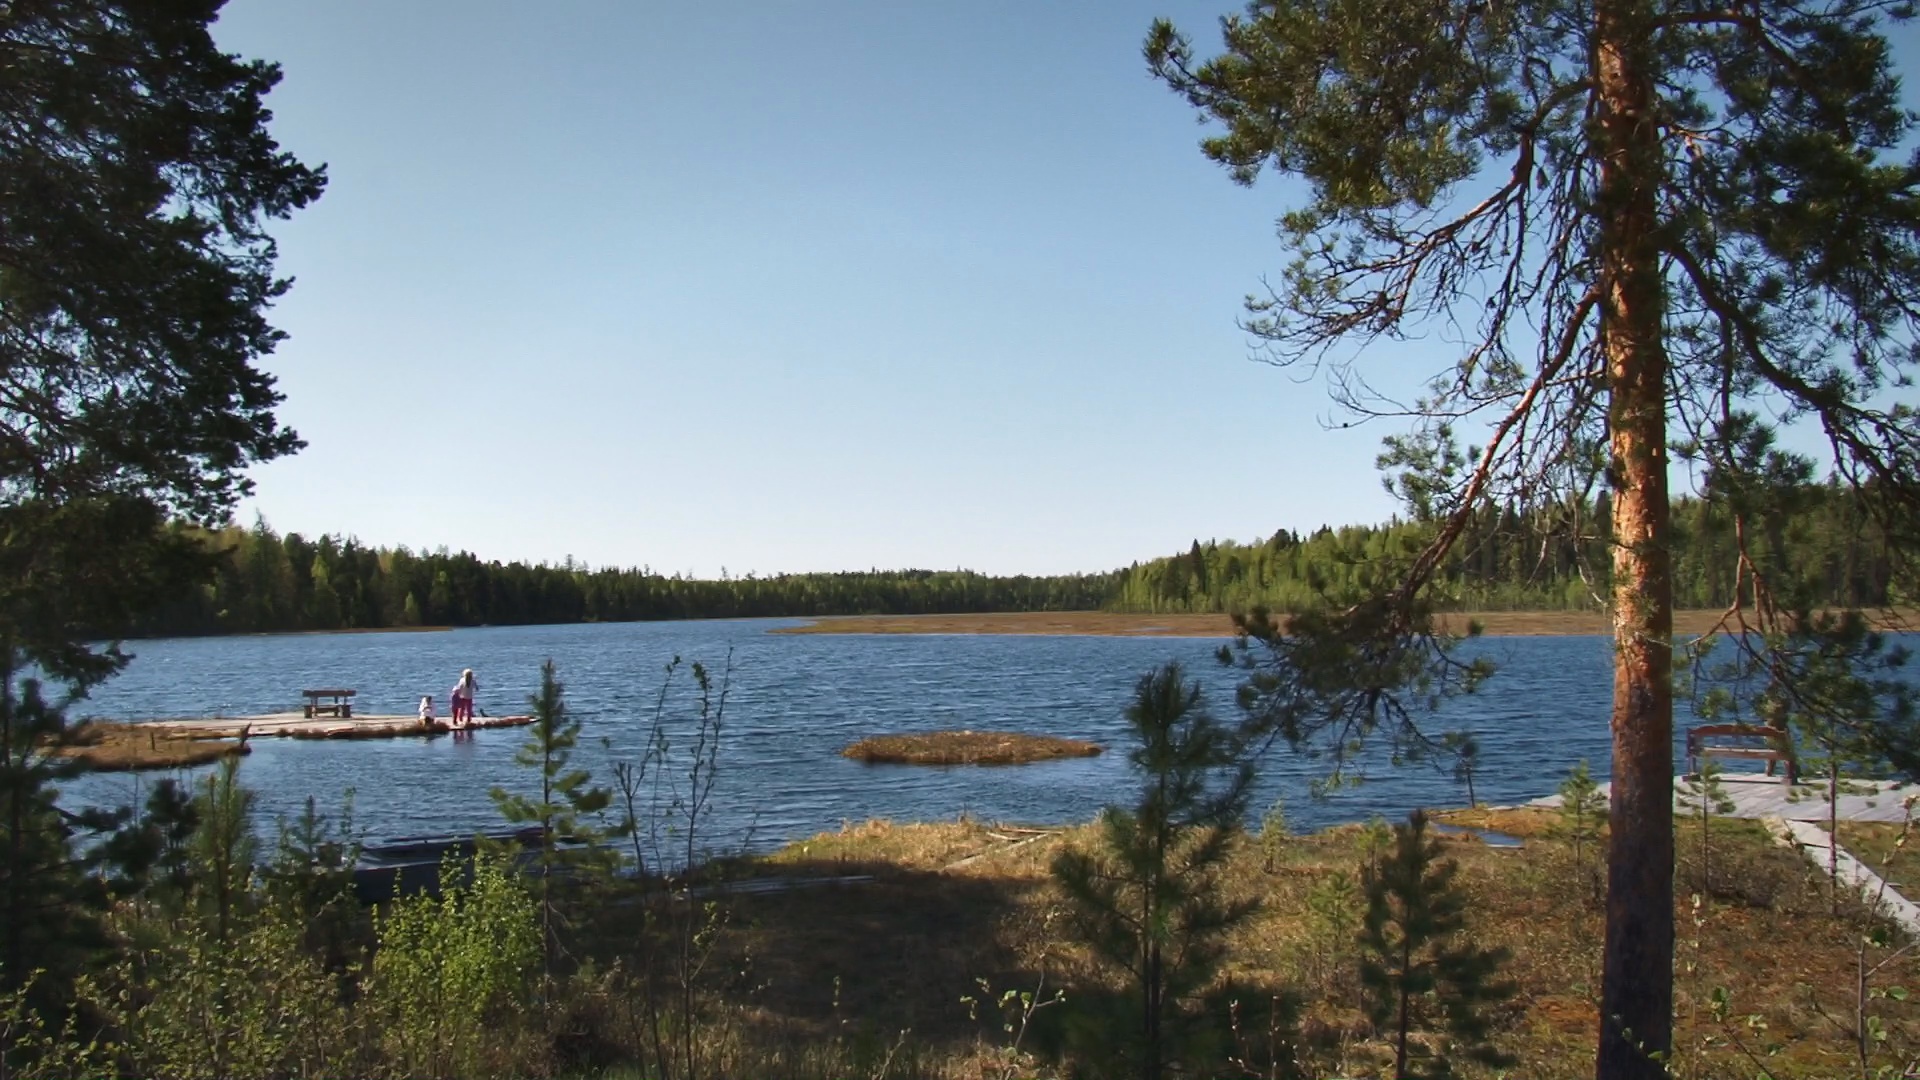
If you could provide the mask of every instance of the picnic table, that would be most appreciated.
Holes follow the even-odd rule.
[[[351,700],[358,692],[353,689],[308,689],[301,691],[306,700],[304,707],[304,716],[309,719],[321,716],[333,716],[345,719],[352,717],[352,705]],[[321,699],[329,699],[324,704]]]

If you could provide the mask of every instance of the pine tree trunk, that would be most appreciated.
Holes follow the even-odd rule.
[[[1616,665],[1612,722],[1613,754],[1601,1024],[1595,1071],[1600,1080],[1650,1080],[1666,1075],[1661,1062],[1671,1045],[1673,950],[1672,582],[1666,444],[1666,360],[1662,337],[1663,287],[1659,262],[1656,195],[1662,172],[1658,134],[1651,112],[1651,11],[1647,0],[1595,0],[1595,77],[1601,168],[1598,194],[1601,306],[1600,342],[1609,374]]]

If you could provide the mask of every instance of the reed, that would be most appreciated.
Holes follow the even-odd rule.
[[[1081,758],[1099,755],[1103,748],[1092,742],[1050,736],[965,730],[868,737],[843,749],[844,756],[870,764],[959,765],[1012,765],[1067,758]]]
[[[245,740],[185,736],[159,729],[154,725],[91,721],[79,724],[48,750],[54,755],[76,760],[91,771],[131,771],[186,768],[214,762],[226,757],[249,753]]]

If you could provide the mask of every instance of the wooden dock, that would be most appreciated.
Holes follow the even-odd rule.
[[[163,738],[224,739],[283,737],[301,739],[352,739],[404,737],[443,733],[450,730],[442,717],[432,731],[425,730],[416,715],[356,715],[346,718],[322,716],[308,718],[300,710],[244,717],[153,721],[138,725]],[[532,717],[525,715],[475,716],[467,729],[515,727],[532,724]]]
[[[248,741],[260,738],[330,739],[361,739],[423,737],[450,732],[444,718],[430,730],[422,726],[417,716],[383,715],[308,718],[300,711],[250,716],[132,722],[82,721],[57,742],[48,746],[48,753],[78,761],[83,767],[95,771],[130,771],[189,768],[249,752]],[[515,727],[533,723],[529,715],[474,717],[470,729]]]
[[[70,729],[58,740],[45,745],[51,755],[78,762],[85,769],[98,772],[136,771],[158,769],[185,769],[218,761],[223,758],[248,753],[249,747],[234,739],[185,737],[163,732],[149,725],[92,721],[84,721]]]

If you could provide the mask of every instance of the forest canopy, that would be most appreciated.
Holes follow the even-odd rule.
[[[591,568],[569,560],[559,564],[488,561],[472,553],[371,547],[346,537],[281,535],[265,524],[191,533],[219,553],[216,579],[139,626],[145,635],[188,635],[306,630],[633,621],[705,618],[1099,610],[1162,613],[1298,610],[1322,591],[1338,594],[1350,589],[1371,565],[1425,541],[1429,525],[1395,520],[1381,525],[1324,526],[1308,534],[1281,529],[1263,541],[1194,541],[1189,550],[1106,572],[1047,576],[994,576],[963,570],[880,570],[699,579],[642,568]],[[1604,505],[1523,515],[1507,509],[1482,512],[1443,570],[1443,580],[1462,610],[1598,610],[1607,589],[1604,536],[1569,541],[1566,518],[1604,523]],[[1911,601],[1895,582],[1894,563],[1877,531],[1863,527],[1855,503],[1841,490],[1818,485],[1803,492],[1802,511],[1748,546],[1789,574],[1806,602],[1816,607],[1878,608]],[[1734,598],[1737,552],[1730,516],[1721,503],[1685,498],[1675,503],[1677,601],[1681,608],[1725,608]]]

